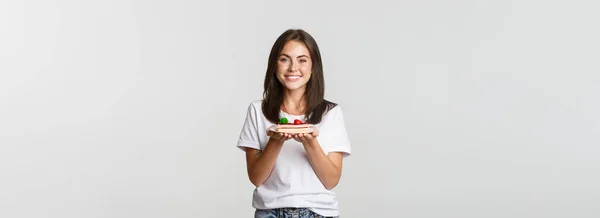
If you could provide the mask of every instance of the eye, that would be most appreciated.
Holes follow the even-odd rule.
[[[287,58],[282,58],[278,61],[283,62],[287,62]]]
[[[305,59],[300,59],[300,63],[304,63],[308,61]]]

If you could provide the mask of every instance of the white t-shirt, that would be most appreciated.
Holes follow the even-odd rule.
[[[326,189],[317,176],[310,163],[303,145],[291,138],[284,143],[269,178],[260,186],[254,190],[252,206],[257,209],[270,209],[287,207],[308,208],[318,214],[325,216],[339,216],[338,203],[334,192]],[[316,125],[320,131],[317,139],[325,154],[332,152],[343,152],[345,158],[351,154],[351,147],[345,126],[341,107],[337,105],[323,115],[322,121]],[[273,125],[263,114],[261,106],[262,100],[252,101],[248,108],[245,122],[238,140],[237,147],[243,149],[247,147],[263,150],[270,138],[266,135],[266,129]],[[296,116],[280,111],[280,118],[286,117],[290,123],[295,119],[305,121],[304,116]]]

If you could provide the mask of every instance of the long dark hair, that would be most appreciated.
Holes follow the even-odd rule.
[[[303,99],[306,100],[307,104],[304,114],[307,119],[307,123],[312,124],[316,124],[320,123],[323,115],[329,110],[335,107],[335,103],[328,101],[324,99],[324,85],[323,66],[319,49],[317,44],[313,37],[302,29],[289,29],[280,35],[275,42],[271,50],[268,61],[268,65],[265,76],[262,109],[264,116],[273,123],[279,123],[280,108],[283,103],[283,95],[284,87],[278,79],[276,75],[277,69],[277,61],[281,51],[286,43],[293,40],[303,43],[307,48],[310,53],[312,61],[312,72],[311,77],[307,83]]]

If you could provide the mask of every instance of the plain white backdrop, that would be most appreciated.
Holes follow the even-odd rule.
[[[600,217],[600,37],[598,1],[488,1],[205,1],[163,0],[155,1],[25,1],[1,0],[0,5],[0,217],[113,218],[137,217],[152,218],[175,217],[252,217],[251,198],[253,187],[246,176],[244,154],[235,146],[249,102],[262,98],[262,84],[270,49],[277,36],[289,28],[301,28],[314,35],[323,54],[327,99],[342,104],[354,154],[344,161],[344,172],[337,191],[342,217],[497,218]]]

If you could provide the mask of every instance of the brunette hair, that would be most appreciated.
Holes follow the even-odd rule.
[[[285,44],[290,41],[297,41],[303,43],[307,48],[310,54],[312,61],[312,73],[310,78],[306,85],[306,90],[303,97],[307,104],[304,114],[307,119],[307,123],[312,124],[316,124],[320,123],[323,115],[328,111],[336,106],[337,104],[324,99],[324,85],[323,66],[319,49],[317,44],[313,37],[302,29],[288,29],[279,36],[272,47],[268,60],[268,65],[265,76],[262,109],[264,116],[270,121],[274,123],[279,123],[280,108],[283,103],[283,95],[284,87],[278,79],[276,74],[277,70],[277,61]]]

